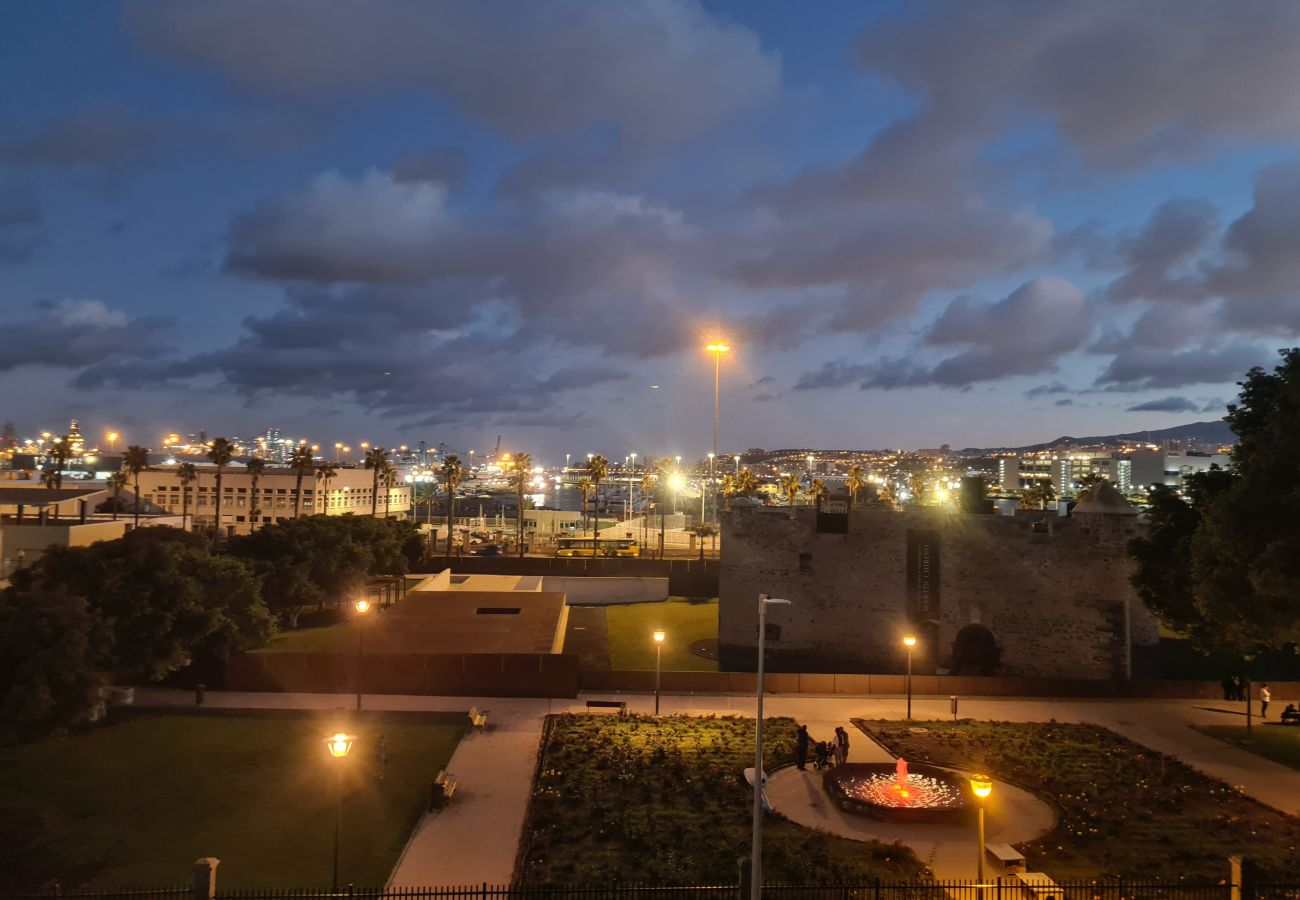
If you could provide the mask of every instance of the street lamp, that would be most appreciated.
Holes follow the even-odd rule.
[[[715,379],[713,427],[712,453],[710,457],[710,487],[712,491],[713,468],[711,463],[718,451],[718,428],[720,377],[720,362],[722,355],[730,350],[729,346],[721,342],[714,342],[705,348],[715,355]],[[716,520],[716,496],[713,505]]]
[[[711,520],[716,522],[716,492],[714,489],[714,469],[715,453],[708,453],[709,471],[709,484],[710,504]],[[701,517],[703,521],[703,507]]]
[[[336,782],[336,819],[334,836],[332,890],[338,892],[339,853],[341,821],[342,775],[342,762],[348,755],[355,740],[355,735],[349,735],[341,732],[324,739],[331,757],[335,760]]]
[[[356,710],[362,710],[362,678],[364,625],[359,622],[357,627],[358,639],[356,682],[357,689],[356,700]],[[357,613],[363,617],[372,606],[367,599],[358,599],[354,605]]]
[[[109,431],[106,436],[110,446],[110,452],[115,452],[115,445],[120,436],[117,431]]]
[[[985,801],[990,796],[992,788],[992,781],[987,775],[977,774],[970,777],[970,784],[977,801],[978,843],[977,882],[980,886],[979,891],[982,896],[985,877]]]
[[[917,638],[913,634],[909,634],[903,637],[903,643],[907,650],[907,672],[906,679],[907,711],[906,718],[911,721],[912,715],[912,660],[913,650],[917,643]]]
[[[655,715],[658,716],[660,712],[660,690],[661,656],[662,646],[666,636],[664,629],[660,628],[654,630],[653,637],[656,647],[656,665],[655,688]]]
[[[753,777],[752,844],[751,851],[751,900],[761,900],[761,844],[763,767],[763,702],[765,678],[765,647],[766,613],[768,605],[790,605],[790,600],[773,598],[765,594],[760,594],[758,608],[756,716],[755,759]]]
[[[1252,696],[1252,690],[1253,686],[1250,672],[1251,664],[1256,657],[1252,654],[1244,654],[1243,658],[1246,664],[1245,668],[1246,672],[1244,680],[1245,689],[1244,691],[1246,703],[1246,720],[1247,734],[1248,738],[1253,735]]]

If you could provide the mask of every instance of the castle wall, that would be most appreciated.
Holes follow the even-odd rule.
[[[1155,642],[1155,620],[1141,606],[1127,581],[1132,567],[1123,547],[1139,526],[1132,516],[1082,516],[1076,519],[1051,519],[1038,526],[1023,518],[960,515],[934,509],[851,511],[846,534],[818,533],[813,508],[740,508],[724,513],[719,643],[724,663],[737,669],[754,667],[757,597],[761,592],[793,602],[768,610],[770,663],[774,670],[840,672],[898,672],[906,665],[900,638],[911,630],[924,637],[914,656],[915,673],[942,671],[951,667],[953,643],[960,629],[973,624],[988,628],[1001,651],[999,673],[1043,677],[1109,678],[1126,676],[1129,634],[1138,643]],[[912,566],[928,568],[912,590],[909,614],[908,531],[923,537],[913,541]],[[920,610],[929,602],[937,604],[927,625]]]

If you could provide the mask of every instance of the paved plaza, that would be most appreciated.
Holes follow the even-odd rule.
[[[461,782],[449,808],[422,818],[389,883],[404,886],[509,882],[513,870],[546,714],[586,711],[585,700],[438,697],[366,696],[366,707],[373,710],[460,711],[474,705],[490,711],[487,730],[466,735],[447,767]],[[989,721],[1055,721],[1098,724],[1180,759],[1280,811],[1300,817],[1300,772],[1196,732],[1192,724],[1245,724],[1241,705],[1214,701],[1142,701],[1018,699],[961,699],[960,716]],[[813,773],[773,774],[768,792],[774,807],[799,822],[854,836],[905,840],[943,877],[969,877],[975,854],[975,841],[956,832],[912,834],[912,827],[850,821],[823,800]],[[828,739],[836,725],[847,725],[852,718],[902,720],[906,709],[903,697],[780,695],[765,698],[766,715],[789,716],[807,724],[814,739]],[[218,708],[351,709],[349,695],[208,692],[206,705]],[[1014,843],[1045,829],[1037,802],[1022,802],[1009,786],[997,785],[994,796],[1007,798],[1007,806],[990,808],[989,841]],[[660,704],[663,714],[754,715],[754,697],[738,695],[664,695]],[[135,703],[144,706],[193,706],[192,693],[158,688],[138,688]],[[913,719],[950,719],[948,697],[913,699]],[[889,758],[858,730],[850,728],[853,762]],[[654,696],[622,694],[632,712],[651,713]],[[615,699],[613,695],[591,694],[592,699]]]

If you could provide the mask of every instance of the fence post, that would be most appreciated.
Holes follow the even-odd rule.
[[[207,857],[196,860],[192,867],[192,900],[213,900],[216,893],[216,871],[220,861],[218,858]]]
[[[1235,855],[1229,857],[1230,873],[1230,900],[1255,900],[1258,871],[1255,861],[1247,857]]]
[[[740,900],[746,900],[751,894],[751,877],[752,873],[749,857],[739,857],[737,860],[738,878],[737,885],[737,895]]]

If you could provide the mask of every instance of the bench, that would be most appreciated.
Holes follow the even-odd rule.
[[[430,799],[428,808],[430,812],[443,808],[450,802],[455,793],[459,783],[457,778],[441,769],[431,784]]]
[[[992,861],[1001,873],[1009,873],[1024,872],[1026,868],[1025,858],[1009,844],[1001,843],[994,843],[985,845],[986,857]]]
[[[469,711],[468,716],[471,728],[476,728],[480,730],[485,730],[488,710],[480,710],[475,706]]]
[[[1288,712],[1284,710],[1281,714],[1280,719],[1280,724],[1285,725],[1293,725],[1300,726],[1300,711],[1294,711]]]
[[[626,715],[627,711],[627,705],[626,701],[610,700],[587,700],[586,705],[589,710],[602,708],[615,709],[619,710],[619,715]]]
[[[1021,889],[1022,896],[1030,898],[1053,898],[1053,900],[1063,900],[1065,895],[1063,890],[1046,874],[1039,872],[1018,872],[1011,876],[1013,884]]]

